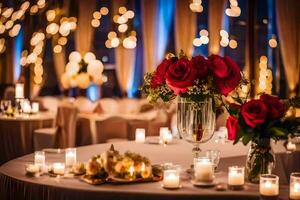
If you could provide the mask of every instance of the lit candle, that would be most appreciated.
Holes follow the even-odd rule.
[[[145,129],[142,129],[138,128],[137,130],[136,128],[135,137],[135,142],[140,143],[145,143]]]
[[[299,200],[300,198],[300,173],[298,172],[296,173],[292,173],[290,177],[290,188],[289,195],[290,199],[297,200]]]
[[[29,101],[28,100],[24,100],[26,101],[23,101],[22,109],[24,113],[31,113],[31,106]]]
[[[172,142],[173,137],[171,133],[170,132],[169,130],[167,133],[166,131],[163,135],[163,139],[161,140],[163,140],[163,144],[168,144]]]
[[[145,170],[145,163],[143,162],[141,166],[141,172],[144,172]]]
[[[202,157],[200,158],[196,158],[194,161],[194,172],[195,180],[201,182],[212,182],[214,178],[214,166],[212,162],[206,157]]]
[[[41,168],[45,166],[45,152],[41,151],[36,151],[34,154],[34,164],[40,167]]]
[[[28,166],[27,164],[26,171],[26,172],[34,174],[35,173],[39,172],[40,168],[39,165],[33,164],[29,164]]]
[[[164,135],[168,134],[169,132],[169,131],[168,127],[160,127],[159,136],[160,143],[163,143],[164,139]]]
[[[32,105],[31,112],[36,114],[37,113],[39,112],[39,103],[35,102],[33,102]]]
[[[20,99],[24,98],[24,84],[20,83],[17,83],[15,87],[15,97],[16,99]]]
[[[264,174],[266,175],[261,175],[260,180],[259,191],[262,196],[278,196],[279,192],[279,177],[275,175],[269,174]]]
[[[228,180],[228,185],[231,186],[235,187],[237,187],[235,186],[240,187],[244,185],[244,167],[232,166],[233,167],[229,167]]]
[[[171,169],[169,170],[165,170],[164,172],[163,183],[163,187],[172,189],[173,188],[179,188],[180,186],[180,177],[178,171],[179,170]]]
[[[293,143],[289,141],[287,144],[287,147],[286,147],[288,151],[295,151],[296,149],[296,144]]]
[[[67,167],[72,167],[75,163],[76,165],[77,159],[77,155],[76,148],[68,148],[67,150],[66,148],[65,157],[65,163]]]
[[[134,175],[134,170],[135,172],[134,167],[135,166],[130,166],[129,171],[130,177],[133,177]]]
[[[65,171],[65,164],[61,163],[53,163],[53,173],[59,175],[64,175]]]

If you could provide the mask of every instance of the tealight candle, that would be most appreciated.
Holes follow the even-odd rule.
[[[65,171],[65,164],[61,163],[53,163],[53,173],[59,175],[64,175]]]
[[[262,196],[278,196],[279,192],[279,177],[275,175],[269,174],[265,174],[260,176],[260,180],[259,191]]]
[[[238,188],[243,186],[244,184],[244,167],[232,166],[230,168],[229,166],[228,179],[228,185],[233,188],[239,187]]]
[[[163,182],[163,186],[164,188],[175,189],[180,187],[180,178],[178,170],[174,169],[168,169],[164,171]]]
[[[41,151],[36,151],[34,154],[34,164],[40,167],[41,168],[45,166],[45,152]]]
[[[75,163],[76,165],[77,159],[77,157],[76,148],[68,148],[67,150],[66,148],[65,157],[65,163],[67,167],[72,167]]]
[[[26,101],[23,101],[22,109],[24,113],[31,113],[31,106],[29,101],[28,100],[24,100]]]
[[[286,147],[288,151],[295,151],[296,149],[296,144],[292,143],[293,142],[288,142]]]
[[[16,99],[20,99],[24,98],[24,84],[20,83],[17,83],[15,87],[15,97]]]
[[[212,182],[214,178],[214,165],[209,158],[205,157],[201,157],[199,158],[195,158],[194,161],[194,172],[195,180],[199,182]]]
[[[160,143],[163,143],[163,139],[165,134],[169,133],[169,131],[168,127],[160,127],[159,136]]]
[[[31,112],[36,114],[37,113],[39,112],[39,103],[35,102],[32,103]]]
[[[140,143],[145,143],[145,129],[138,128],[137,130],[136,128],[135,137],[135,142]]]
[[[297,173],[292,173],[290,176],[290,188],[289,195],[290,199],[297,200],[299,200],[300,198],[300,172],[295,172]]]

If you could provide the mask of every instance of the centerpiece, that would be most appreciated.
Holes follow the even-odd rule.
[[[241,84],[244,79],[239,67],[229,56],[223,57],[212,55],[207,59],[202,56],[197,56],[189,59],[182,50],[177,57],[172,54],[168,54],[161,64],[159,64],[154,72],[147,73],[144,78],[144,83],[141,89],[151,103],[158,103],[162,102],[167,103],[177,98],[177,127],[181,137],[194,145],[193,152],[194,158],[198,158],[200,151],[199,144],[206,142],[212,137],[215,129],[216,112],[216,108],[223,104],[222,96],[227,96]]]
[[[275,158],[271,146],[271,140],[287,140],[290,136],[297,132],[297,129],[300,125],[300,118],[297,118],[293,115],[288,114],[292,108],[300,106],[300,97],[295,97],[288,100],[281,100],[277,97],[262,93],[259,99],[254,99],[248,100],[239,96],[235,98],[236,102],[227,106],[227,110],[229,111],[230,115],[227,120],[228,137],[230,140],[234,140],[234,144],[240,141],[246,146],[251,141],[250,149],[247,157],[246,166],[246,176],[249,181],[254,183],[258,183],[260,174],[270,174],[275,164]]]
[[[103,76],[102,74],[104,67],[101,61],[96,59],[96,57],[92,52],[88,52],[82,57],[80,53],[75,51],[69,55],[69,61],[66,66],[65,71],[65,72],[61,77],[61,82],[64,89],[75,88],[83,89],[87,89],[91,84],[101,85],[103,82]]]

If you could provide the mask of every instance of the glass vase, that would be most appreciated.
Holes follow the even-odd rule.
[[[270,144],[270,140],[269,142],[268,140],[267,145],[261,145],[257,143],[253,142],[252,142],[247,156],[246,167],[246,177],[249,182],[255,183],[259,183],[259,178],[261,174],[272,174],[272,171],[275,166],[275,156]]]
[[[206,142],[212,138],[215,128],[216,117],[215,110],[213,104],[212,97],[196,103],[189,101],[185,98],[178,98],[177,103],[177,128],[179,132],[180,136],[188,142],[194,145],[192,152],[194,158],[198,158],[200,154],[201,150],[199,145]]]

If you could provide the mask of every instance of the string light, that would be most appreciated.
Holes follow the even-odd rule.
[[[198,47],[202,45],[202,40],[201,42],[200,38],[195,38],[193,41],[193,45],[197,47]]]
[[[94,19],[91,21],[91,25],[95,28],[96,28],[100,26],[100,21],[98,19]]]
[[[272,72],[267,66],[267,62],[268,60],[266,56],[261,56],[259,62],[259,66],[260,70],[259,75],[259,86],[258,88],[260,93],[264,92],[265,93],[271,94],[272,92],[272,82],[273,78],[272,76]]]
[[[277,42],[275,38],[271,38],[268,43],[270,44],[268,45],[272,48],[276,48],[277,46]]]
[[[109,12],[109,11],[107,7],[103,7],[100,9],[100,13],[103,15],[107,15]]]
[[[238,44],[236,40],[232,39],[229,41],[229,47],[233,49],[236,49]]]
[[[238,5],[238,1],[236,0],[229,0],[230,6],[230,8],[228,8],[225,10],[225,14],[230,17],[239,17],[241,14],[241,10],[239,6]]]
[[[192,12],[196,12],[199,13],[203,12],[202,0],[194,0],[192,1],[194,2],[190,3],[189,8],[190,8]]]

